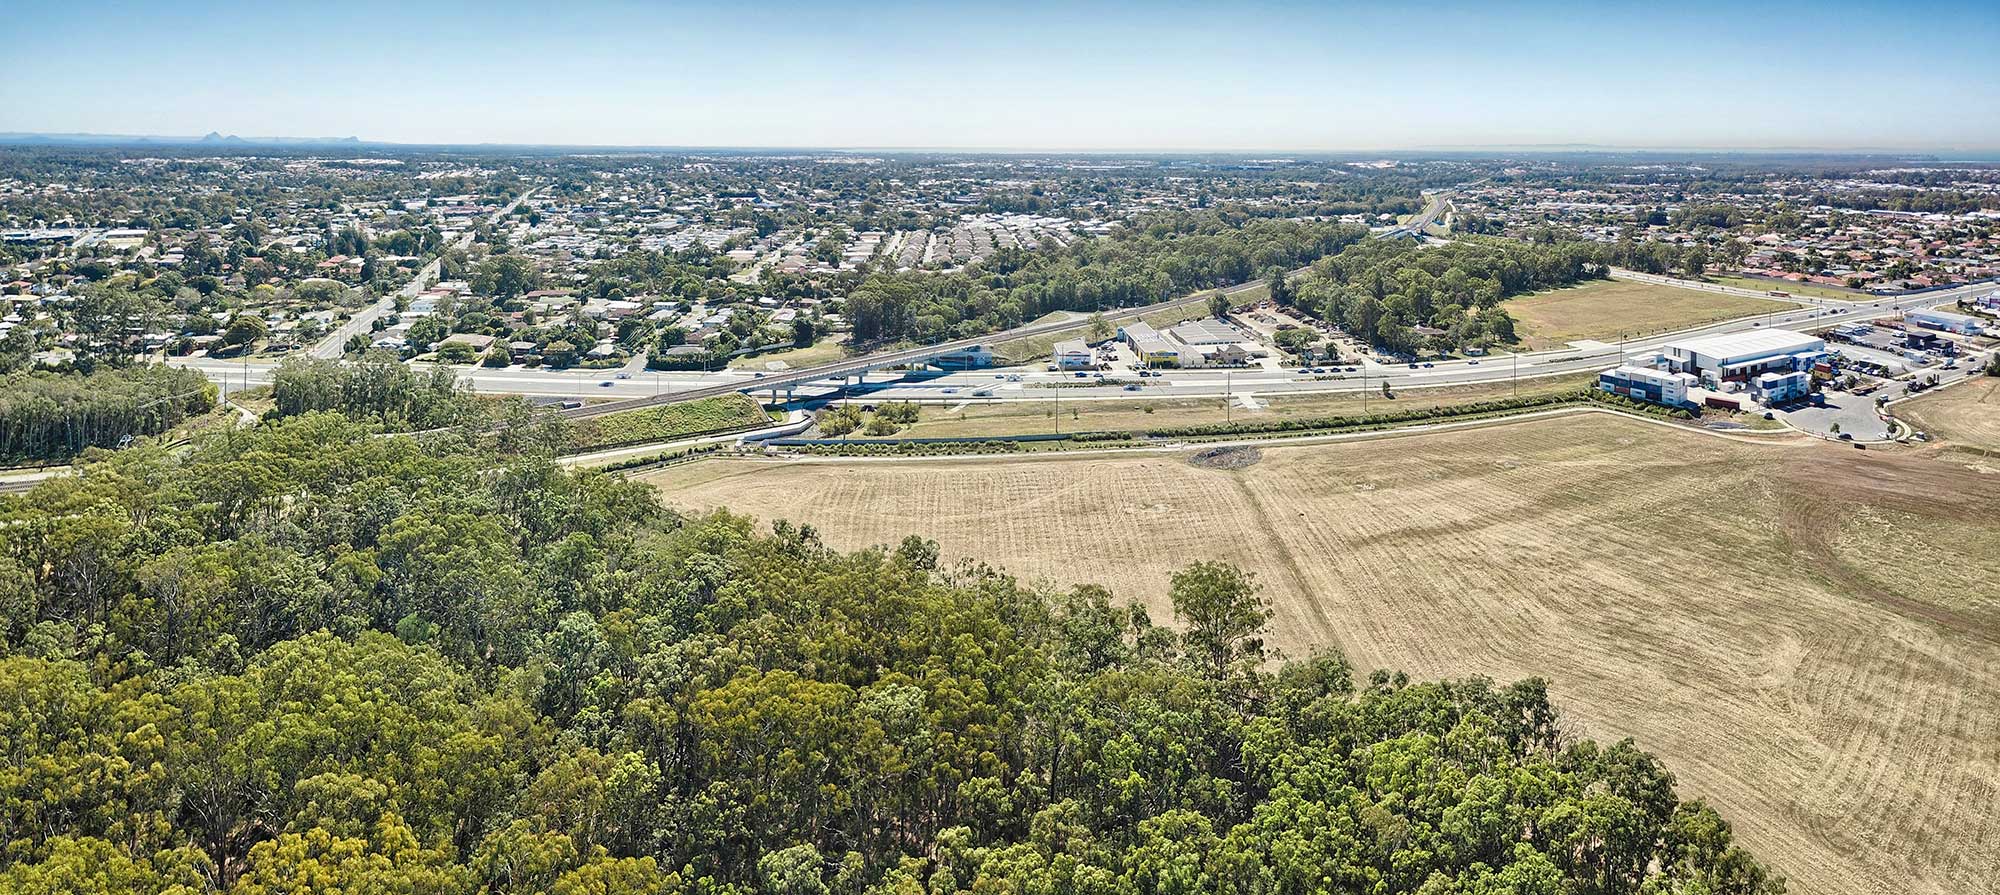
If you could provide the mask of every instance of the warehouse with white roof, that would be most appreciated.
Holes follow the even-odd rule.
[[[1667,371],[1692,374],[1711,387],[1719,387],[1723,381],[1748,381],[1765,372],[1789,372],[1808,369],[1826,354],[1824,339],[1783,329],[1761,329],[1751,331],[1699,337],[1668,343],[1661,352]]]

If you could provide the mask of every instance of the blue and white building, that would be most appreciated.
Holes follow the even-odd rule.
[[[1786,373],[1768,372],[1759,375],[1752,383],[1752,395],[1765,405],[1780,404],[1806,397],[1811,391],[1811,374],[1805,370]]]
[[[1983,332],[1984,325],[1978,318],[1961,314],[1933,309],[1913,309],[1904,314],[1905,321],[1911,324],[1941,331],[1967,335],[1977,335]]]
[[[1676,372],[1629,364],[1599,373],[1598,388],[1604,391],[1652,403],[1680,407],[1691,407],[1696,404],[1689,396],[1689,391],[1699,385],[1696,377],[1690,373]]]

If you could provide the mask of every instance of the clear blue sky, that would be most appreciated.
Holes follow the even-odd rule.
[[[2000,12],[1989,3],[1554,3],[1460,4],[982,2],[962,4],[740,2],[703,5],[542,0],[535,2],[174,3],[54,0],[19,4],[7,15],[14,50],[0,79],[0,131],[345,136],[394,141],[726,146],[1317,150],[1570,143],[1649,147],[2000,148]]]

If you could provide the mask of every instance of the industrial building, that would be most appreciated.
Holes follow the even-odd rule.
[[[1718,388],[1726,381],[1748,382],[1764,372],[1790,372],[1808,370],[1826,355],[1825,340],[1810,335],[1782,329],[1763,329],[1695,338],[1666,344],[1661,355],[1664,368],[1670,372],[1692,374],[1710,388]]]
[[[1976,317],[1933,309],[1913,309],[1905,313],[1904,318],[1910,324],[1952,333],[1968,335],[1979,335],[1983,330],[1983,323]]]
[[[1689,391],[1697,386],[1696,376],[1688,373],[1674,372],[1643,366],[1628,364],[1600,373],[1598,387],[1603,391],[1653,403],[1671,406],[1692,407],[1695,403],[1689,396]]]

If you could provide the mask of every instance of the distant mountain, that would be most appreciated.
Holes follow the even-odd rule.
[[[202,136],[140,135],[78,133],[0,132],[0,145],[184,145],[239,146],[331,146],[383,145],[363,141],[356,137],[245,137],[212,131]]]

